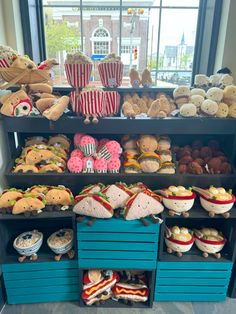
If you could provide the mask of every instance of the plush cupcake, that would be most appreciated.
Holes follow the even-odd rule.
[[[99,159],[98,159],[94,161],[94,171],[97,173],[107,173],[107,160],[103,158]]]
[[[91,157],[85,157],[82,159],[82,163],[83,173],[94,173],[94,159]]]
[[[119,173],[119,170],[121,166],[121,162],[119,158],[113,158],[108,162],[107,169],[108,167],[108,172],[111,173]]]
[[[82,159],[76,156],[74,157],[72,157],[68,160],[67,165],[68,170],[73,173],[78,173],[82,172],[82,168],[83,162],[82,164]]]
[[[98,141],[97,152],[108,142],[111,141],[107,138],[103,138]]]
[[[76,148],[80,148],[80,141],[83,136],[85,136],[85,134],[80,133],[76,133],[74,136],[74,140],[73,138],[74,143],[74,147]]]
[[[80,148],[84,155],[87,156],[91,156],[95,154],[96,152],[96,143],[94,138],[90,136],[86,135],[80,139]]]
[[[82,159],[84,156],[83,152],[82,151],[78,149],[74,149],[71,153],[70,157],[78,157]]]
[[[104,158],[108,160],[110,160],[113,156],[117,156],[121,154],[122,150],[120,144],[116,141],[113,140],[108,142],[99,150],[97,158]]]

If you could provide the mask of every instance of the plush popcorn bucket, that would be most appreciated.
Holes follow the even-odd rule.
[[[72,110],[75,113],[80,113],[80,107],[79,96],[80,96],[79,92],[75,91],[72,91],[70,95],[70,99]]]
[[[105,102],[105,94],[103,91],[97,90],[89,90],[87,91],[82,91],[79,98],[80,106],[81,113],[86,116],[87,115],[97,114],[97,115],[101,117],[104,110]]]
[[[98,65],[98,69],[102,84],[105,87],[117,87],[121,85],[123,76],[123,67],[124,69],[123,63],[119,62],[103,62]]]
[[[91,76],[92,68],[92,64],[88,63],[86,64],[65,64],[65,70],[67,79],[69,83],[72,87],[78,88],[82,88],[88,85]]]
[[[120,105],[120,96],[118,92],[114,91],[105,91],[105,103],[103,115],[106,116],[112,116],[118,113]]]
[[[10,66],[10,65],[7,59],[5,58],[0,58],[0,68],[9,68]]]
[[[88,157],[93,155],[96,151],[96,147],[95,144],[86,144],[88,145],[84,145],[83,147],[80,147],[81,151],[83,152],[85,156],[89,156]]]

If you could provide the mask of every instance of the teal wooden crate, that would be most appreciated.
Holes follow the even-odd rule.
[[[144,226],[139,220],[128,221],[113,218],[108,220],[96,220],[91,227],[86,224],[87,220],[77,224],[77,230],[79,266],[81,268],[106,268],[147,269],[155,269],[156,265],[159,235],[159,225],[151,223],[149,226]]]
[[[231,276],[232,264],[231,262],[222,262],[218,261],[214,262],[183,262],[158,262],[156,276],[156,283],[154,297],[154,301],[223,301],[226,297],[229,281]]]
[[[41,302],[52,302],[61,301],[78,300],[79,296],[78,271],[78,263],[77,259],[72,261],[48,262],[42,262],[15,264],[3,264],[3,270],[4,284],[5,284],[7,296],[7,300],[9,304],[17,304]]]

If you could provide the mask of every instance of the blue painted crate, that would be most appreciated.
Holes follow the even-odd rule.
[[[52,302],[61,301],[78,300],[79,296],[78,273],[78,263],[77,259],[72,261],[48,262],[41,262],[17,264],[4,264],[2,268],[3,270],[3,274],[7,295],[7,300],[9,304],[19,304],[41,302]]]
[[[159,235],[159,224],[153,224],[150,220],[150,225],[145,226],[138,220],[128,221],[113,218],[108,220],[96,220],[92,226],[87,226],[87,220],[77,224],[77,230],[79,266],[81,268],[107,268],[138,269],[155,269],[156,265]]]
[[[225,300],[232,269],[232,262],[222,262],[219,261],[215,262],[157,262],[156,283],[154,297],[154,301],[221,301]]]

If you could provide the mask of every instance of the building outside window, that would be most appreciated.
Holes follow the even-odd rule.
[[[113,52],[121,56],[125,71],[123,85],[129,85],[128,73],[131,66],[142,72],[146,67],[150,70],[155,85],[167,87],[171,87],[182,84],[189,85],[191,80],[199,4],[199,0],[148,0],[144,3],[140,0],[106,0],[102,2],[98,0],[82,0],[82,7],[79,1],[43,0],[43,7],[47,57],[57,57],[61,65],[56,71],[56,85],[67,85],[63,64],[67,53],[82,50],[95,61]],[[93,76],[96,84],[100,84],[97,70]],[[137,47],[137,57],[134,58],[133,49]],[[129,8],[133,8],[136,14],[129,14]]]

